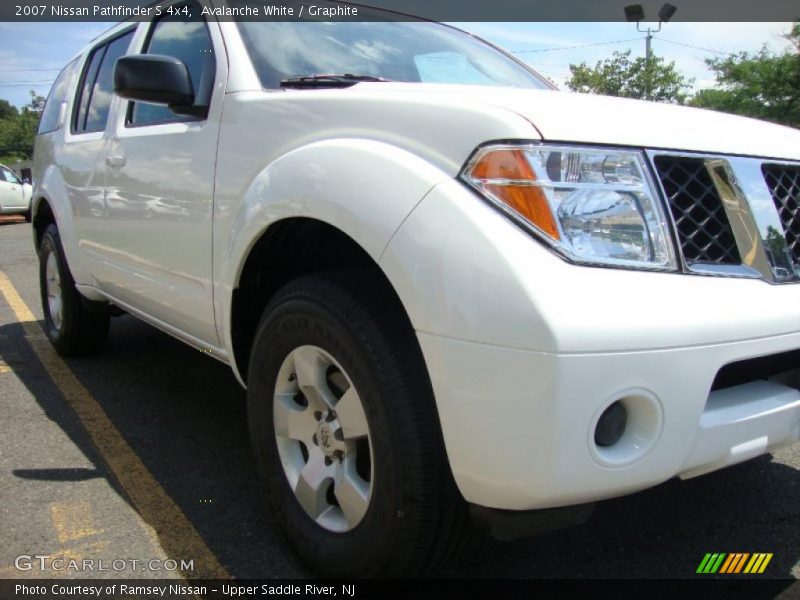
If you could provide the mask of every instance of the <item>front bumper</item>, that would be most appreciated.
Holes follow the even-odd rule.
[[[554,355],[473,343],[419,333],[419,338],[430,372],[451,465],[461,491],[467,500],[487,507],[521,510],[579,504],[641,490],[676,476],[689,477],[740,462],[797,440],[800,435],[800,390],[775,382],[757,381],[709,393],[716,371],[726,363],[745,357],[800,347],[800,334],[730,344],[628,353]],[[616,445],[600,449],[594,442],[594,426],[602,410],[620,398],[630,399],[628,431]]]
[[[490,508],[524,510],[580,504],[637,491],[677,476],[690,477],[746,460],[800,438],[800,379],[755,380],[711,392],[717,372],[728,363],[799,349],[800,341],[800,285],[773,286],[763,281],[640,272],[575,266],[562,261],[454,182],[436,187],[399,229],[380,262],[397,290],[416,329],[434,389],[448,457],[459,488],[467,501]],[[607,449],[594,444],[594,427],[603,409],[619,399],[628,407],[629,424],[623,439]]]

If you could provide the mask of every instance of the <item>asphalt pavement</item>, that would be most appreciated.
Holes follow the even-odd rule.
[[[0,300],[0,578],[39,577],[171,577],[302,578],[310,576],[285,543],[262,502],[247,435],[245,395],[228,367],[128,315],[113,319],[107,348],[96,356],[62,361],[51,351],[37,321],[42,318],[38,282],[38,265],[29,224],[15,217],[0,217],[0,283],[6,281]],[[669,482],[639,494],[600,503],[586,525],[508,544],[479,537],[443,577],[468,578],[693,578],[706,552],[761,552],[774,554],[763,577],[800,579],[800,443],[767,456],[693,480]],[[93,561],[93,570],[68,570],[69,561]],[[38,556],[49,556],[42,571]],[[195,562],[180,569],[180,560]]]

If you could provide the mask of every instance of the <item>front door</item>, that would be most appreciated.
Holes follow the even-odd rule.
[[[226,65],[217,23],[205,23],[195,5],[188,11],[179,10],[187,2],[173,4],[178,9],[151,23],[141,52],[171,56],[182,60],[188,67],[195,90],[195,106],[209,106],[208,115],[188,117],[175,114],[167,107],[117,99],[118,105],[107,148],[105,202],[106,259],[98,282],[106,292],[120,300],[202,341],[217,346],[219,341],[214,320],[212,276],[212,222],[216,151],[224,88],[213,84],[225,81]]]

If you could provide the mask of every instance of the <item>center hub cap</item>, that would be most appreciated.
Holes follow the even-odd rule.
[[[343,440],[341,433],[341,428],[339,424],[336,420],[330,421],[324,420],[317,426],[316,437],[317,443],[319,447],[326,456],[332,457],[338,453],[345,454],[347,447]],[[339,434],[337,437],[337,431]]]
[[[322,425],[319,429],[319,437],[321,446],[325,449],[330,449],[333,445],[334,440],[333,436],[333,432],[331,431],[330,427],[326,425]]]

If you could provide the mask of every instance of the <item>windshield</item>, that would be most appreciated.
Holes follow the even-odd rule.
[[[428,22],[294,22],[243,21],[238,24],[264,88],[279,88],[281,80],[300,77],[327,74],[368,76],[395,81],[410,82],[506,86],[520,88],[549,89],[549,85],[535,74],[501,52],[463,32],[440,24]],[[244,0],[239,0],[238,4],[249,4]]]

